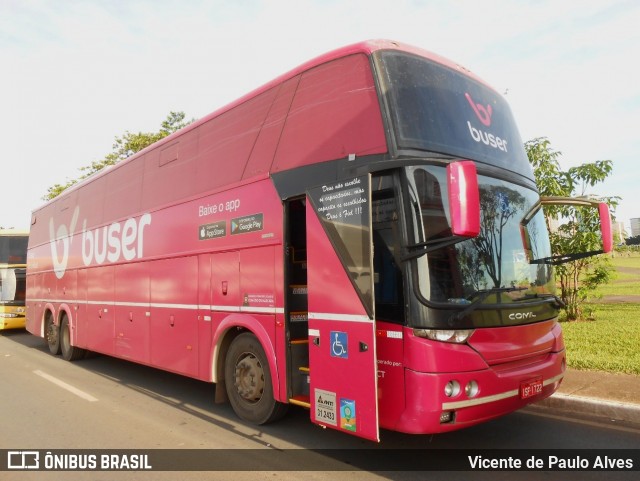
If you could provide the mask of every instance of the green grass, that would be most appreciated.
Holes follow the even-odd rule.
[[[603,301],[609,296],[638,296],[638,299],[628,299],[632,302],[609,302],[595,301],[585,306],[585,310],[591,311],[592,321],[566,322],[562,323],[569,367],[576,369],[617,372],[640,375],[640,257],[616,256],[611,260],[617,272],[615,279],[609,284],[598,289],[595,295],[603,297]],[[630,267],[637,272],[629,272]]]
[[[598,287],[590,297],[598,298],[604,296],[619,295],[636,296],[640,296],[640,279],[638,276],[624,273],[618,273],[614,283]]]
[[[617,296],[640,296],[640,257],[628,257],[618,255],[611,259],[612,265],[617,269],[613,280],[609,284],[601,286],[595,291],[592,297],[596,298],[604,296],[616,295]],[[635,272],[629,270],[632,268]]]
[[[615,267],[630,267],[640,269],[640,257],[628,257],[624,255],[617,255],[611,259],[612,263]]]
[[[627,373],[640,375],[640,304],[632,303],[593,304],[596,321],[566,322],[562,323],[567,355],[568,366],[577,369]]]

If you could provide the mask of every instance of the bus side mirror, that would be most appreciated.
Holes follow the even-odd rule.
[[[608,206],[605,202],[600,202],[598,205],[599,216],[600,218],[601,232],[603,245],[603,252],[608,253],[612,251],[613,247],[613,231],[611,217],[610,212]]]
[[[478,237],[480,230],[480,208],[478,178],[475,164],[471,161],[459,161],[451,163],[447,167],[447,172],[448,194],[451,228],[453,236],[474,237]]]

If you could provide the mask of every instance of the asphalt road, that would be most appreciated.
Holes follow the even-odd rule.
[[[234,414],[229,405],[217,405],[213,403],[215,386],[102,355],[71,363],[50,355],[43,341],[24,331],[0,333],[0,449],[17,450],[106,449],[251,449],[245,457],[247,471],[229,472],[152,472],[0,472],[1,480],[148,479],[232,479],[236,481],[263,479],[357,480],[372,479],[468,479],[469,472],[371,472],[364,470],[333,472],[318,470],[299,473],[286,466],[285,471],[277,472],[279,455],[283,450],[304,448],[326,462],[326,471],[340,463],[330,453],[316,450],[381,449],[385,451],[415,449],[416,456],[426,456],[440,449],[469,450],[470,454],[486,454],[486,449],[560,450],[575,449],[586,454],[608,450],[637,450],[640,446],[640,430],[633,426],[603,425],[587,420],[577,420],[537,413],[519,412],[485,424],[457,432],[433,436],[415,436],[383,431],[381,445],[313,425],[308,419],[308,411],[294,407],[284,419],[274,424],[258,427],[243,423]],[[486,471],[473,473],[473,479],[540,479],[541,474],[546,479],[637,479],[639,465],[634,472],[607,472],[566,470],[562,472],[542,472]],[[231,456],[241,456],[237,451],[224,451]],[[376,457],[375,451],[365,451]]]

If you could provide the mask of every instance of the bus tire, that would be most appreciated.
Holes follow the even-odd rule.
[[[49,313],[45,318],[45,339],[47,343],[49,350],[51,354],[56,355],[60,354],[60,341],[59,328],[53,321],[53,316]]]
[[[275,421],[283,416],[286,412],[288,405],[275,400],[273,390],[272,379],[267,358],[261,344],[253,334],[247,332],[239,335],[233,340],[226,355],[225,368],[225,383],[227,394],[234,412],[243,420],[260,425]]]
[[[83,358],[86,353],[85,349],[80,348],[71,345],[71,341],[70,328],[67,315],[62,317],[60,325],[60,332],[59,341],[61,353],[63,358],[68,361],[74,361]]]

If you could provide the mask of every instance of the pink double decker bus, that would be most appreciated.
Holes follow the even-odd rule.
[[[548,230],[541,207],[546,202],[563,203],[569,199],[540,199],[521,139],[504,98],[463,67],[420,49],[388,41],[370,41],[342,48],[311,61],[68,190],[33,213],[27,268],[27,330],[45,339],[52,353],[74,361],[93,351],[215,383],[215,402],[229,401],[240,418],[260,425],[279,418],[291,404],[308,408],[313,423],[378,441],[380,428],[409,433],[438,433],[466,427],[500,416],[551,395],[562,381],[566,354],[557,317],[561,304],[555,293]],[[611,250],[611,230],[607,206],[578,200],[600,211],[603,243],[598,252]]]

